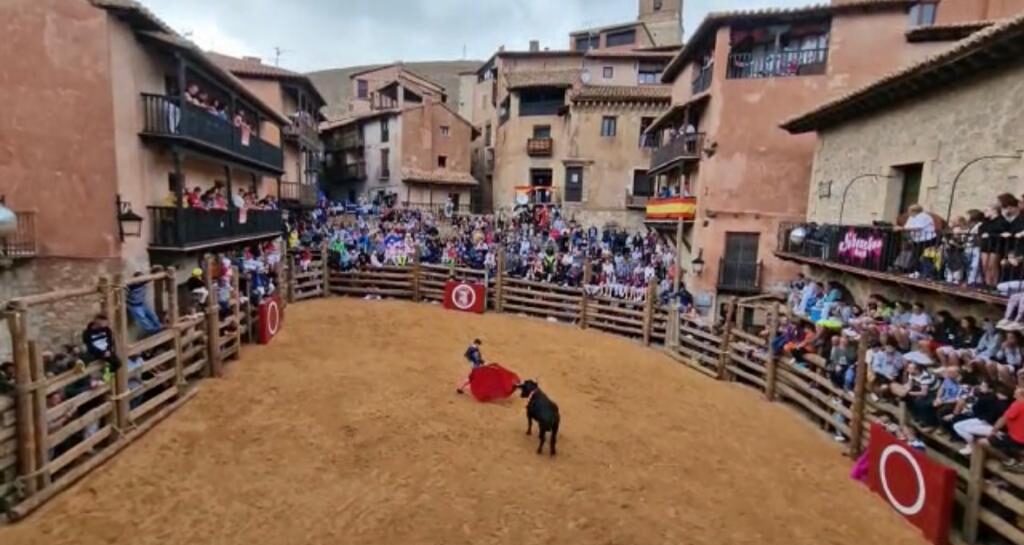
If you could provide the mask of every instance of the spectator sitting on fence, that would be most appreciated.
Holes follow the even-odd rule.
[[[87,354],[91,360],[106,361],[111,372],[116,372],[121,364],[116,354],[115,338],[113,332],[109,326],[109,322],[106,314],[97,314],[88,324],[82,334],[82,341],[86,348]]]
[[[991,358],[983,362],[988,376],[993,380],[1007,384],[1012,384],[1016,383],[1024,385],[1024,373],[1022,373],[1022,363],[1024,363],[1024,354],[1022,354],[1021,333],[1017,331],[1012,331],[1007,333],[1000,347]]]
[[[1024,453],[1024,386],[1018,386],[1014,391],[1014,400],[1009,408],[997,421],[993,427],[991,435],[981,442],[994,448],[993,455],[1003,460],[1004,466],[1008,469],[1015,472],[1024,472],[1024,462],[1020,458]]]
[[[1001,386],[996,387],[993,382],[987,379],[982,379],[975,388],[969,390],[960,400],[952,413],[943,418],[945,427],[965,441],[965,446],[958,451],[961,455],[970,456],[976,440],[990,436],[994,425],[1003,414],[1010,408],[1011,398],[1007,393],[1005,388]]]
[[[191,309],[190,314],[201,314],[204,307],[209,296],[209,291],[203,277],[203,272],[201,268],[194,268],[190,276],[184,285],[189,292],[191,299]]]
[[[153,310],[149,307],[146,301],[148,287],[150,283],[147,281],[126,287],[126,304],[128,313],[136,324],[143,332],[146,335],[151,335],[157,333],[164,328]],[[133,277],[137,278],[142,276],[142,272],[136,272]]]
[[[890,393],[889,386],[899,380],[904,367],[903,357],[899,352],[899,347],[895,339],[889,338],[884,341],[880,349],[874,350],[870,363],[870,379],[872,390],[876,399],[882,396],[886,396]]]

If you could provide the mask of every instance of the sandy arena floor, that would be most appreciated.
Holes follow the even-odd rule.
[[[868,491],[847,479],[848,463],[833,445],[784,407],[769,405],[747,388],[714,382],[637,343],[605,334],[513,316],[456,314],[428,305],[331,298],[289,307],[285,330],[270,347],[248,348],[224,380],[204,382],[200,395],[119,456],[23,522],[0,530],[3,545],[181,544],[254,545],[341,544],[424,545],[539,544],[658,545],[743,544],[922,544],[915,532]],[[558,457],[535,456],[536,436],[526,437],[523,401],[486,406],[454,393],[455,381],[467,372],[461,353],[474,335],[484,339],[484,356],[538,380],[563,411]]]

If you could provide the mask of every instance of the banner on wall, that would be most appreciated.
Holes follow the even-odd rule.
[[[891,248],[892,237],[890,232],[884,230],[867,227],[851,227],[838,236],[834,255],[839,263],[865,269],[880,270],[884,269],[884,257]]]
[[[891,434],[880,424],[872,423],[868,453],[869,465],[869,485],[870,489],[887,501],[889,505],[920,530],[931,543],[938,545],[948,545],[950,524],[953,511],[956,475],[953,469],[931,459],[927,455],[912,448]]]
[[[275,295],[266,298],[259,304],[259,323],[258,340],[260,344],[269,344],[274,337],[279,332],[282,325],[284,316],[282,307],[279,296]]]
[[[451,280],[446,283],[445,287],[443,304],[446,309],[482,314],[485,310],[486,304],[486,290],[484,284],[461,282]]]

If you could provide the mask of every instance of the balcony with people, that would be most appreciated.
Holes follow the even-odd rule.
[[[180,191],[180,200],[172,194],[172,199],[177,201],[174,206],[149,206],[150,240],[150,251],[188,252],[242,242],[266,239],[280,236],[283,228],[283,219],[279,199],[269,194],[260,197],[255,189],[255,184],[233,188],[229,179],[226,184],[219,181],[206,188],[197,185],[191,189],[182,187]],[[282,186],[278,193],[285,193]]]
[[[663,176],[658,176],[653,183],[654,189],[645,202],[645,222],[650,223],[666,223],[691,222],[696,218],[697,206],[697,199],[693,191],[690,177],[684,175],[679,177]]]
[[[826,74],[829,48],[830,20],[796,22],[773,25],[765,24],[750,27],[738,26],[732,28],[730,39],[731,46],[726,73],[727,79],[753,79],[821,75]]]
[[[800,223],[780,225],[777,255],[781,258],[911,287],[919,288],[983,302],[1003,304],[1011,297],[1024,291],[1024,219],[1018,198],[1008,194],[998,196],[999,206],[984,211],[972,210],[950,222],[914,204],[897,224],[877,222],[871,225]]]

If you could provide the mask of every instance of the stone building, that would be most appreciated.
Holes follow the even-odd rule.
[[[472,192],[479,185],[470,172],[470,143],[475,135],[472,125],[444,102],[447,95],[441,86],[406,70],[398,65],[352,74],[353,93],[351,115],[322,125],[321,131],[326,144],[326,188],[334,199],[354,202],[360,199],[392,198],[406,206],[440,208],[450,199],[458,209],[469,212]]]
[[[817,133],[817,145],[810,177],[806,217],[809,222],[857,229],[896,224],[910,205],[919,204],[942,221],[954,221],[969,210],[992,206],[998,193],[1024,193],[1024,116],[1018,100],[1024,95],[1024,15],[980,30],[928,58],[784,121],[782,127],[794,134]],[[798,263],[810,264],[824,278],[843,278],[844,284],[859,292],[877,291],[887,285],[893,289],[933,289],[965,299],[987,303],[1000,302],[993,294],[888,274],[888,266],[862,266],[852,262],[824,262],[792,248],[784,248],[782,255]],[[958,299],[937,298],[956,305]],[[883,257],[893,252],[878,248]],[[889,244],[880,236],[878,244]]]
[[[0,302],[20,295],[81,286],[103,273],[131,274],[156,264],[175,265],[185,276],[204,254],[281,236],[281,210],[251,210],[247,217],[229,203],[227,210],[187,209],[184,192],[198,187],[201,192],[218,185],[231,194],[241,188],[266,189],[283,176],[282,130],[291,120],[134,0],[10,0],[0,4],[0,25],[8,45],[0,53],[6,76],[0,80],[5,113],[0,119],[0,191],[10,208],[35,215],[34,256],[0,272]],[[221,116],[187,102],[182,94],[193,85],[222,106]],[[83,323],[94,307],[54,308],[47,315],[64,323]],[[245,118],[245,129],[229,120],[229,111]]]
[[[827,100],[839,97],[907,64],[920,61],[986,23],[960,20],[964,2],[908,2],[893,0],[835,0],[831,4],[791,9],[773,9],[710,13],[665,71],[664,82],[673,84],[672,109],[653,123],[651,132],[658,135],[650,173],[656,177],[655,192],[672,195],[691,195],[696,199],[697,217],[684,229],[690,258],[704,266],[692,266],[686,282],[699,294],[748,294],[780,288],[799,268],[776,257],[776,234],[781,224],[805,219],[815,144],[814,136],[788,133],[779,127],[780,123]],[[983,14],[997,16],[1014,7],[1008,2]]]

